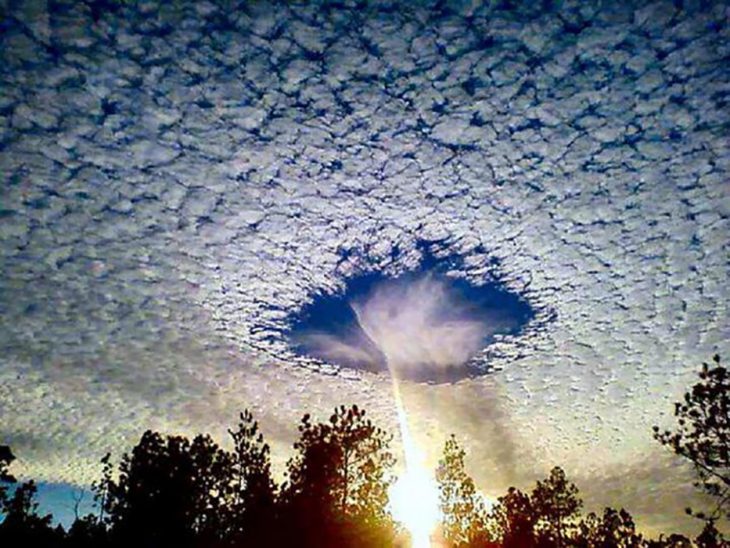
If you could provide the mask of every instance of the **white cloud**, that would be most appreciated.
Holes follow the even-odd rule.
[[[722,3],[699,12],[640,2],[575,9],[533,16],[482,6],[468,20],[403,3],[396,9],[318,11],[316,5],[292,5],[273,15],[264,2],[224,14],[233,30],[218,31],[189,5],[144,3],[146,14],[128,4],[94,22],[80,2],[63,13],[19,14],[3,35],[0,55],[0,172],[6,177],[0,196],[0,411],[28,472],[49,479],[89,479],[98,456],[127,444],[145,427],[223,432],[243,404],[255,407],[283,449],[300,414],[356,400],[385,421],[393,419],[387,381],[366,373],[353,380],[315,373],[316,364],[297,361],[284,338],[286,312],[302,307],[313,293],[342,288],[345,276],[374,263],[392,275],[417,267],[420,239],[438,240],[447,251],[464,254],[468,277],[496,275],[535,304],[538,317],[523,336],[500,341],[485,358],[500,374],[445,387],[410,386],[404,390],[419,438],[435,452],[439,436],[451,431],[469,438],[474,472],[483,485],[532,480],[532,469],[562,462],[569,474],[589,478],[620,464],[631,465],[660,454],[649,433],[653,422],[670,420],[671,404],[691,381],[696,363],[720,349],[730,333],[727,311],[727,109],[722,101],[728,78],[720,30],[730,27]],[[680,524],[682,501],[676,509],[642,510],[638,520],[654,523],[675,511]],[[458,354],[430,349],[435,364],[458,360]],[[308,59],[296,41],[323,52],[324,61]],[[47,19],[57,57],[43,44]],[[454,332],[471,341],[469,324],[460,324]],[[495,448],[507,445],[515,451],[493,458]],[[432,329],[425,308],[414,318]],[[398,246],[394,261],[382,250]],[[476,78],[472,97],[463,84]],[[168,35],[161,25],[179,20]]]

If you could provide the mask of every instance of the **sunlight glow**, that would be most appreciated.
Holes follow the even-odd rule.
[[[406,467],[404,472],[393,485],[389,493],[390,501],[390,509],[394,518],[406,527],[411,537],[411,547],[416,548],[429,548],[431,544],[431,537],[440,519],[438,488],[433,475],[425,464],[423,455],[413,441],[411,437],[397,382],[394,378],[393,384],[399,424],[402,438]]]
[[[393,486],[390,492],[390,501],[391,509],[394,519],[404,525],[410,534],[413,548],[429,548],[431,544],[430,538],[439,519],[438,500],[437,488],[433,479],[429,477],[427,470],[423,467],[409,467]]]

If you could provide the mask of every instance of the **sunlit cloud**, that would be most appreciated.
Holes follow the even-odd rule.
[[[587,509],[615,503],[635,510],[639,523],[691,529],[696,525],[682,511],[694,489],[651,439],[650,425],[671,419],[672,404],[691,380],[698,357],[725,351],[728,330],[728,226],[727,49],[721,46],[729,16],[724,2],[558,2],[432,2],[338,3],[246,2],[233,11],[215,2],[163,3],[154,0],[102,11],[83,3],[10,2],[2,34],[0,169],[7,180],[0,197],[0,395],[3,436],[19,456],[18,472],[49,482],[88,483],[97,478],[100,455],[127,450],[145,428],[181,433],[211,432],[219,440],[242,407],[251,407],[260,417],[281,465],[286,461],[302,412],[324,413],[341,402],[362,402],[378,420],[395,430],[386,352],[401,379],[413,436],[420,442],[454,432],[467,442],[479,487],[527,485],[555,463],[562,463],[585,491]],[[456,277],[478,284],[495,280],[533,306],[536,315],[513,324],[502,305],[471,310],[448,293]],[[365,272],[391,277],[421,269],[424,248],[457,260],[429,282],[416,276],[401,285],[384,280],[358,295],[347,291],[353,277]],[[307,324],[293,335],[292,317],[320,295],[341,297],[349,314],[347,328]],[[376,370],[378,374],[352,374],[344,368]],[[447,381],[440,387],[412,380]]]
[[[330,332],[318,328],[302,330],[295,335],[296,343],[308,353],[335,364],[375,371],[387,370],[399,379],[443,381],[465,376],[464,365],[498,334],[515,329],[522,320],[508,308],[501,308],[491,303],[471,300],[447,278],[430,273],[382,280],[363,295],[358,295],[347,302],[354,315],[355,323],[346,329],[339,328]]]

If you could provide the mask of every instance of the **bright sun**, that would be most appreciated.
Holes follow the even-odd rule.
[[[430,477],[426,468],[418,464],[414,466],[409,463],[404,473],[393,485],[390,491],[390,506],[394,518],[405,526],[411,535],[412,543],[412,548],[427,548],[431,547],[430,538],[440,518],[438,494],[438,490],[434,479]]]

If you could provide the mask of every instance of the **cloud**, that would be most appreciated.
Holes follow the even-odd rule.
[[[367,297],[356,300],[352,305],[362,329],[385,356],[388,365],[396,377],[410,379],[445,379],[459,369],[483,347],[489,337],[507,325],[506,321],[495,321],[496,318],[480,317],[464,299],[442,279],[437,279],[432,276],[424,276],[417,279],[386,282],[378,286]]]
[[[299,347],[306,349],[307,353],[333,363],[356,369],[362,369],[370,371],[387,371],[386,357],[381,352],[376,344],[359,332],[334,335],[319,331],[306,331],[295,336],[294,341]]]
[[[728,211],[727,68],[720,30],[730,27],[724,3],[686,4],[681,11],[661,2],[561,3],[552,10],[502,9],[493,3],[392,3],[322,9],[314,3],[246,3],[239,11],[208,4],[147,2],[94,13],[82,2],[62,10],[8,9],[0,50],[0,171],[6,177],[0,193],[0,405],[4,431],[13,433],[27,473],[50,480],[87,481],[106,450],[123,450],[147,427],[190,433],[206,430],[223,435],[241,406],[253,406],[285,451],[303,410],[325,413],[336,403],[360,402],[386,423],[393,412],[381,375],[339,375],[329,366],[293,354],[287,335],[287,318],[314,294],[340,292],[352,274],[369,269],[395,276],[419,267],[421,241],[463,259],[455,274],[476,283],[495,278],[534,305],[535,318],[520,336],[497,340],[474,367],[493,367],[495,374],[450,385],[454,397],[415,385],[414,436],[430,428],[468,432],[475,461],[482,455],[524,456],[540,466],[561,463],[587,478],[613,466],[645,461],[657,453],[649,427],[670,418],[672,403],[692,381],[696,364],[724,346],[730,330],[722,304],[727,302]],[[387,317],[387,307],[359,303],[363,323],[407,369],[417,354],[410,343],[385,331],[384,325],[404,330],[428,350],[419,356],[438,369],[469,355],[480,328],[469,314],[447,319],[437,300],[400,288],[399,298],[410,310]],[[344,336],[323,330],[312,343],[331,350],[333,358],[378,364],[379,354],[353,333]],[[485,405],[490,392],[460,388],[498,382],[498,406]],[[645,521],[677,514],[674,509],[645,507]],[[444,349],[431,343],[436,338],[455,342]],[[503,319],[487,318],[486,333]],[[494,448],[507,436],[510,450]],[[657,480],[636,476],[644,487]]]
[[[314,305],[308,314],[316,326],[308,328],[306,320],[297,326],[292,338],[295,347],[304,353],[332,363],[356,369],[388,372],[399,379],[444,382],[466,377],[479,371],[467,363],[499,334],[515,333],[525,323],[527,306],[516,297],[499,290],[495,282],[482,289],[433,273],[410,274],[394,278],[380,278],[365,292],[341,295],[349,312],[338,319],[328,319],[330,332],[323,328],[321,316],[332,314],[331,310]],[[332,300],[332,297],[324,296],[319,298]]]
[[[427,378],[431,374],[441,375],[461,366],[479,350],[489,332],[489,327],[485,321],[469,313],[468,306],[449,290],[445,282],[428,276],[413,281],[387,282],[379,286],[367,297],[353,303],[353,308],[363,330],[386,357],[388,364],[397,376],[418,377],[423,372]]]

